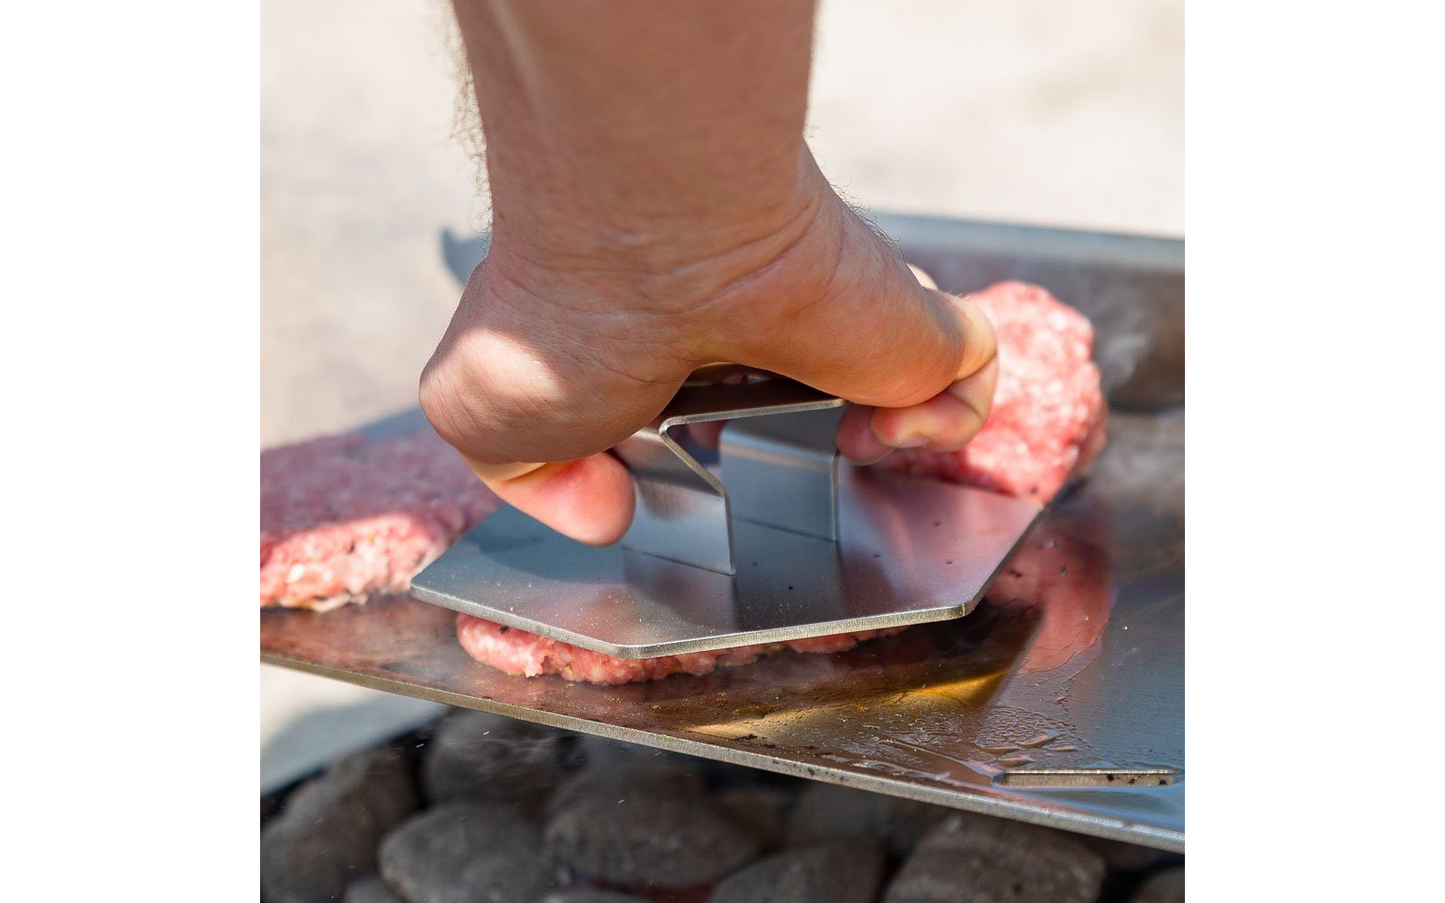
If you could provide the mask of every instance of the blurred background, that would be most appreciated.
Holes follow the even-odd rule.
[[[261,447],[341,431],[415,404],[416,379],[449,317],[460,290],[442,257],[442,233],[471,237],[486,231],[488,204],[478,164],[458,139],[459,71],[445,0],[264,0],[261,4]],[[1034,0],[1028,3],[973,0],[822,0],[814,65],[808,139],[827,176],[856,204],[875,210],[1180,237],[1184,232],[1183,0]],[[430,705],[265,666],[261,668],[262,786],[275,786],[355,742],[386,736],[434,711]]]

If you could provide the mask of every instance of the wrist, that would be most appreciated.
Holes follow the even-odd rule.
[[[633,191],[612,190],[628,200],[611,204],[596,203],[597,193],[573,192],[555,180],[528,180],[534,189],[497,172],[508,187],[493,197],[493,231],[484,279],[512,286],[511,294],[525,293],[529,304],[558,304],[579,312],[627,309],[661,315],[674,322],[680,333],[702,333],[693,348],[717,331],[716,317],[730,317],[768,293],[775,296],[797,277],[795,262],[815,259],[819,233],[835,233],[840,204],[803,145],[792,171],[773,174],[769,190],[708,208],[661,200],[654,187],[638,181]],[[696,194],[717,194],[716,186],[696,185]]]

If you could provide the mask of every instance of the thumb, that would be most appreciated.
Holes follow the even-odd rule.
[[[821,281],[816,300],[792,307],[789,317],[754,335],[752,360],[742,362],[785,375],[865,407],[850,411],[839,431],[839,445],[844,454],[855,461],[877,460],[893,448],[927,448],[940,451],[958,450],[981,429],[990,412],[997,375],[997,341],[992,325],[981,309],[971,303],[923,283],[883,240],[851,214],[843,231],[844,251],[831,258],[838,262],[833,273]]]

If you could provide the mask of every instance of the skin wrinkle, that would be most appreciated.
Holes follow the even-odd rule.
[[[599,354],[595,348],[581,343],[574,346],[579,354],[587,354],[592,364],[609,372],[649,388],[656,388],[665,389],[671,395],[681,383],[681,379],[648,379],[636,376],[613,364]],[[605,403],[611,401],[611,396],[605,396],[599,392],[593,396],[596,402]]]
[[[641,314],[659,319],[675,317],[672,312],[655,312],[644,309],[599,307],[598,300],[588,305],[568,306],[566,298],[586,296],[561,293],[545,296],[535,293],[528,284],[512,275],[504,266],[494,269],[495,276],[528,298],[533,314],[537,308],[560,308],[564,315],[543,317],[527,316],[510,329],[506,328],[511,318],[502,315],[501,304],[497,315],[488,322],[475,324],[474,328],[507,336],[520,347],[528,347],[528,341],[544,333],[543,323],[552,325],[550,330],[556,340],[555,349],[563,356],[575,359],[577,354],[585,354],[597,364],[640,385],[650,387],[673,385],[676,381],[671,374],[641,375],[633,373],[602,358],[594,338],[600,333],[619,341],[631,341],[654,352],[670,353],[674,330],[671,324],[643,338],[631,320],[634,315]],[[565,322],[577,323],[579,319],[605,322],[615,319],[631,327],[617,335],[615,330],[583,328],[579,329],[559,330],[556,325]],[[692,364],[682,359],[675,359],[675,368],[690,368]],[[508,303],[506,311],[516,306]]]
[[[566,266],[526,253],[522,248],[504,245],[507,253],[533,266],[540,272],[551,272],[577,277],[602,276],[644,276],[642,287],[661,280],[685,281],[691,274],[719,270],[724,272],[735,269],[741,273],[740,277],[727,283],[728,287],[711,291],[714,296],[733,290],[744,290],[749,283],[764,277],[773,264],[783,258],[807,236],[808,227],[820,208],[815,199],[810,198],[801,204],[789,204],[794,210],[779,227],[769,226],[752,233],[735,234],[727,246],[692,255],[684,261],[666,260],[643,260],[632,266]],[[607,250],[613,245],[606,228],[590,230],[592,252],[613,259],[621,255]],[[656,246],[677,249],[676,234],[660,234],[655,233],[645,240],[648,250]],[[744,260],[732,265],[732,258],[742,257],[755,248],[765,251],[763,261],[759,263]],[[795,233],[779,251],[763,249],[763,246],[789,233]],[[655,293],[645,293],[647,297],[655,300]],[[674,249],[670,256],[676,257],[678,252]],[[493,246],[499,241],[494,234]]]
[[[817,305],[830,302],[837,297],[836,288],[839,276],[842,272],[848,246],[848,231],[846,219],[839,217],[834,219],[834,226],[828,233],[834,240],[829,243],[834,250],[831,262],[823,268],[822,281],[815,287],[815,297],[792,313],[797,317],[806,317],[812,314]]]
[[[970,410],[977,422],[977,428],[981,429],[986,422],[991,412],[991,402],[998,379],[998,357],[996,352],[976,373],[950,387],[948,394],[965,405]],[[989,405],[981,405],[974,400],[971,394],[965,391],[973,382],[987,380],[992,386],[987,394]]]
[[[728,283],[693,308],[693,313],[712,326],[701,333],[704,340],[697,359],[699,363],[724,359],[767,369],[767,364],[756,357],[751,360],[743,360],[746,337],[743,345],[717,341],[720,336],[739,337],[739,325],[753,323],[752,306],[746,302],[747,296],[756,288],[775,278],[791,263],[790,259],[809,238],[806,227],[816,223],[816,209],[810,204],[807,210],[796,219],[809,216],[804,230],[756,269]],[[765,301],[765,309],[769,314],[777,311],[789,298],[776,296]],[[801,308],[791,307],[784,311],[788,319],[796,319],[805,313],[808,305]],[[830,282],[832,277],[830,272],[824,278]]]
[[[707,260],[690,263],[673,271],[670,275],[682,276],[696,270],[704,270],[709,262],[722,266],[729,258],[741,257],[747,252],[756,249],[763,251],[761,260],[737,268],[745,271],[722,285],[711,287],[710,297],[704,303],[719,301],[729,295],[745,292],[750,283],[762,279],[795,250],[807,237],[809,229],[818,215],[819,207],[815,200],[809,198],[779,227],[759,236],[742,238],[733,246]],[[781,240],[785,242],[779,250],[775,251],[761,247],[774,240]]]
[[[728,285],[726,289],[715,296],[715,303],[724,304],[732,297],[746,294],[759,285],[774,277],[789,264],[801,246],[811,237],[809,227],[816,225],[819,212],[818,205],[810,201],[791,222],[790,226],[807,217],[804,228],[782,248],[759,266]],[[794,317],[806,314],[811,304],[822,300],[828,294],[827,289],[835,277],[837,271],[836,266],[823,272],[824,283],[814,292],[816,298],[801,307],[789,309],[789,314]]]

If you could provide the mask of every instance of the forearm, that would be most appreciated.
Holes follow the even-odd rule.
[[[628,0],[593,3],[539,2],[535,0],[454,0],[481,115],[497,245],[548,249],[553,265],[665,271],[733,251],[752,236],[738,234],[741,222],[764,236],[783,231],[807,206],[817,176],[803,141],[814,10],[813,0]]]

